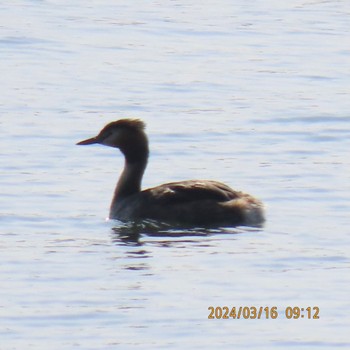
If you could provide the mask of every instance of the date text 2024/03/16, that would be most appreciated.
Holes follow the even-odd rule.
[[[217,306],[218,307],[210,306],[208,308],[209,314],[208,319],[253,319],[277,319],[282,314],[288,319],[319,319],[319,307],[317,306],[300,307],[296,306],[289,306],[285,308],[281,311],[276,306],[270,307],[241,306],[237,307]]]

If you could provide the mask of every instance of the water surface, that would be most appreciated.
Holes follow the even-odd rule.
[[[107,0],[96,2],[21,1],[1,5],[0,68],[2,73],[0,160],[2,165],[1,184],[0,332],[2,349],[63,349],[224,348],[276,349],[349,348],[349,182],[350,117],[349,74],[349,4],[345,1],[295,1],[289,4],[273,1],[250,4],[245,1],[210,1],[199,4],[182,1],[124,3]],[[137,117],[145,120],[151,143],[151,158],[143,183],[147,187],[170,181],[197,178],[219,180],[259,197],[266,204],[267,222],[263,229],[229,228],[223,230],[171,231],[157,236],[146,228],[138,237],[125,237],[119,223],[105,220],[115,183],[123,165],[122,157],[115,150],[96,146],[88,148],[76,147],[75,142],[93,135],[108,122],[123,117]],[[278,307],[277,319],[208,319],[210,306]],[[320,307],[319,319],[287,319],[283,311],[288,307]]]

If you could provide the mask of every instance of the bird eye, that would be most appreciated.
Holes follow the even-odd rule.
[[[112,132],[110,131],[102,133],[99,135],[99,137],[101,140],[102,141],[106,140],[108,138],[112,135]]]

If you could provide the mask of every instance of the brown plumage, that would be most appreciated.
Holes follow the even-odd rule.
[[[141,180],[146,167],[149,153],[147,136],[144,131],[145,125],[142,121],[135,119],[123,119],[107,124],[97,136],[77,143],[80,145],[86,145],[98,143],[120,149],[125,158],[125,165],[116,187],[110,210],[109,218],[130,221],[150,219],[170,224],[206,226],[247,225],[256,226],[262,224],[264,220],[263,207],[260,201],[249,195],[232,189],[228,186],[219,182],[206,180],[192,180],[169,183],[141,191]]]

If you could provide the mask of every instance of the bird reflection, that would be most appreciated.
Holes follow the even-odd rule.
[[[145,243],[140,239],[143,237],[156,237],[163,238],[156,244],[169,246],[171,239],[174,239],[172,243],[179,243],[179,238],[185,238],[180,240],[183,244],[185,241],[192,242],[198,242],[200,238],[215,234],[234,234],[243,233],[243,231],[247,231],[247,226],[243,229],[235,227],[229,228],[191,227],[190,228],[178,226],[178,227],[171,226],[165,223],[161,223],[157,221],[149,220],[145,220],[138,222],[131,221],[129,222],[124,222],[116,221],[116,224],[112,228],[112,241],[117,245],[123,245],[140,246]]]

